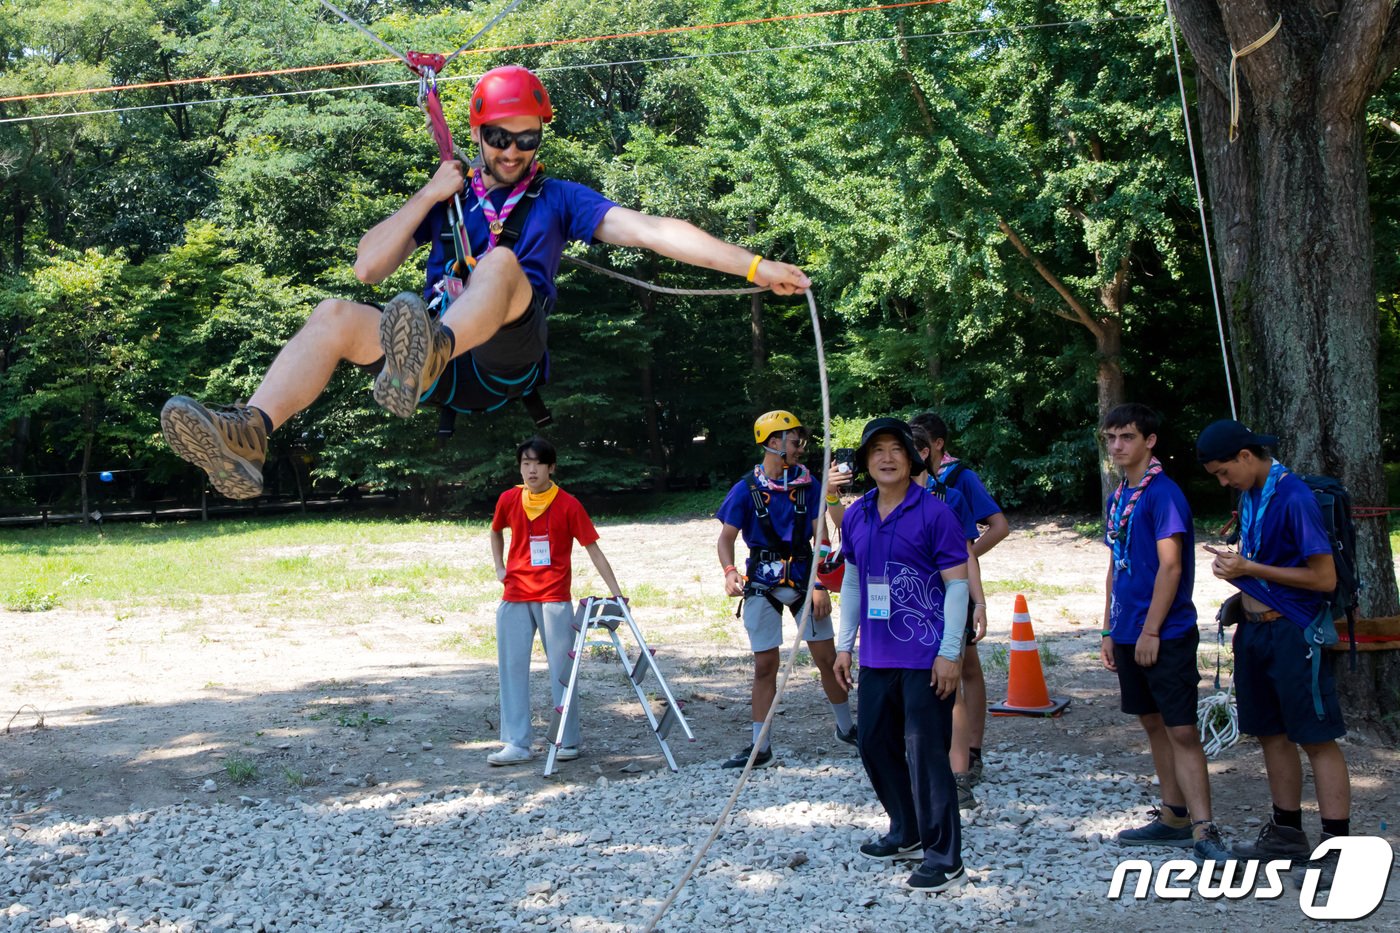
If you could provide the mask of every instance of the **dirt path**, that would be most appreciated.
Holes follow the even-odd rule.
[[[0,662],[4,720],[16,715],[0,742],[0,811],[59,810],[74,817],[106,816],[181,802],[296,796],[311,800],[350,799],[387,790],[429,794],[508,780],[531,789],[664,767],[633,698],[613,661],[591,658],[585,667],[584,756],[545,780],[538,766],[490,769],[484,756],[496,747],[497,685],[493,644],[494,602],[487,600],[469,611],[426,618],[409,603],[387,605],[367,622],[273,617],[246,598],[204,601],[198,614],[149,609],[0,615],[6,650]],[[1096,660],[1105,554],[1101,546],[1071,531],[1068,519],[1022,522],[985,562],[993,627],[984,654],[992,700],[1005,696],[1005,674],[996,645],[1006,642],[1014,593],[1027,593],[1038,637],[1053,656],[1046,673],[1052,692],[1075,698],[1069,713],[1057,720],[993,719],[988,731],[989,768],[996,768],[996,745],[1104,754],[1111,766],[1142,774],[1150,770],[1141,731],[1117,710],[1116,680]],[[637,617],[685,706],[698,741],[674,743],[681,766],[725,757],[747,744],[749,652],[731,603],[723,597],[713,555],[714,521],[696,520],[603,526],[603,545],[636,606]],[[1400,753],[1359,729],[1346,740],[1355,796],[1353,829],[1371,833],[1400,819],[1393,783],[1400,770]],[[1248,741],[1211,763],[1217,815],[1239,835],[1251,835],[1269,809],[1258,746]],[[775,747],[854,754],[831,737],[830,718],[812,667],[798,669],[776,726]],[[444,576],[479,571],[489,552],[484,534],[463,531],[464,541],[440,554]],[[1197,603],[1208,613],[1229,590],[1212,577],[1198,564]],[[533,686],[542,733],[548,682],[538,656]],[[584,559],[575,595],[601,589]],[[240,786],[230,778],[250,766],[256,773]],[[1152,801],[1151,786],[1143,779],[1143,804]]]

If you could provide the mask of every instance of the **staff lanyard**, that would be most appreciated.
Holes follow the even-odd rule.
[[[1109,504],[1107,536],[1110,542],[1115,569],[1131,573],[1129,549],[1133,520],[1138,502],[1152,480],[1162,472],[1162,467],[1158,458],[1152,457],[1140,483],[1127,495],[1128,486],[1126,476],[1118,485]]]
[[[1239,514],[1241,535],[1240,542],[1240,553],[1246,559],[1253,559],[1261,546],[1262,526],[1265,513],[1276,491],[1277,483],[1289,472],[1278,460],[1273,460],[1267,478],[1256,503],[1251,490],[1246,492],[1241,496]]]

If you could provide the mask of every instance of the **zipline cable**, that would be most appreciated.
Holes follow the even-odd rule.
[[[1207,264],[1207,272],[1211,288],[1228,397],[1232,419],[1239,420],[1223,319],[1222,307],[1217,284],[1217,279],[1205,209],[1204,198],[1198,168],[1182,66],[1177,39],[1176,23],[1170,6],[1170,0],[1164,0],[1178,81],[1189,156],[1190,160]]]
[[[826,11],[814,11],[770,17],[659,28],[619,33],[567,38],[476,49],[472,54],[486,54],[670,34],[745,26],[751,26],[821,17],[829,17],[942,4],[951,0],[910,0],[908,2]],[[377,44],[389,52],[393,58],[250,72],[238,74],[177,79],[128,85],[117,85],[1,97],[0,103],[94,94],[232,80],[248,77],[262,77],[313,71],[386,64],[397,61],[409,64],[406,56],[345,13],[323,0],[319,0],[331,11],[367,35]],[[448,61],[460,54],[520,1],[516,1],[449,57]]]
[[[357,20],[327,0],[319,0],[322,6],[359,31],[373,42],[387,51],[393,56],[412,70],[414,66],[404,53],[391,46],[379,36]],[[494,19],[487,28],[494,24]]]
[[[807,585],[803,611],[798,621],[798,631],[792,643],[770,706],[743,770],[738,777],[736,785],[708,835],[699,847],[666,899],[657,909],[644,929],[644,933],[652,933],[678,896],[724,828],[735,805],[751,774],[756,757],[770,733],[773,720],[790,678],[806,626],[810,619],[817,575],[813,566]],[[821,393],[824,440],[820,504],[817,514],[817,526],[824,534],[826,526],[826,497],[831,469],[832,441],[830,399],[823,340],[817,307],[810,287],[805,294],[808,302],[817,356],[819,381]]]
[[[890,42],[909,41],[1082,26],[1091,26],[1140,20],[1147,17],[1130,16],[945,31],[898,36],[873,37],[776,46],[762,46],[743,49],[553,66],[533,69],[540,74],[632,65],[660,64],[717,58],[802,51]],[[0,124],[25,123],[79,117],[219,104],[227,104],[321,94],[418,85],[418,80],[393,80],[352,85],[342,85],[187,101],[176,101],[47,114],[38,114],[0,118]],[[439,83],[473,80],[472,76],[438,76]],[[385,59],[353,64],[387,64],[398,59]],[[309,66],[300,70],[322,70],[339,66]],[[190,79],[181,83],[223,79]],[[0,99],[1,103],[17,98]],[[81,91],[56,93],[88,93]]]

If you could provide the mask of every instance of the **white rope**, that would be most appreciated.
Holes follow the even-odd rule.
[[[709,834],[699,847],[666,899],[658,908],[644,929],[644,933],[652,933],[700,864],[711,846],[721,833],[751,773],[756,756],[769,736],[773,719],[786,689],[812,608],[812,597],[817,579],[814,566],[809,576],[803,611],[798,621],[798,631],[791,645],[771,704],[744,768],[738,777],[735,787]],[[824,531],[826,518],[826,496],[831,466],[832,436],[829,391],[823,341],[815,299],[810,288],[806,292],[816,347],[825,442],[823,453],[821,494],[816,526]]]
[[[1198,702],[1197,717],[1200,741],[1205,754],[1212,758],[1239,742],[1238,712],[1233,693],[1233,686],[1225,690],[1202,699]]]
[[[1231,416],[1237,420],[1238,414],[1223,320],[1223,314],[1205,210],[1204,200],[1199,174],[1181,61],[1177,40],[1175,19],[1172,13],[1169,0],[1164,0],[1178,81],[1185,129],[1199,215],[1201,221],[1208,276],[1210,282]]]

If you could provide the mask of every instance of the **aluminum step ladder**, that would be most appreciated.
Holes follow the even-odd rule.
[[[676,772],[678,767],[666,738],[678,724],[690,742],[696,740],[678,702],[654,657],[654,649],[649,648],[626,602],[609,597],[588,597],[579,603],[573,623],[576,634],[574,647],[570,654],[572,663],[562,704],[554,710],[549,731],[548,748],[543,775],[548,776],[554,772],[557,753],[562,744],[563,728],[570,716],[576,716],[582,662],[588,648],[596,647],[612,648],[647,718],[649,726],[671,771]],[[658,719],[642,686],[649,673],[653,674],[666,706],[664,714]],[[637,650],[635,661],[626,651],[617,629],[625,621]]]

